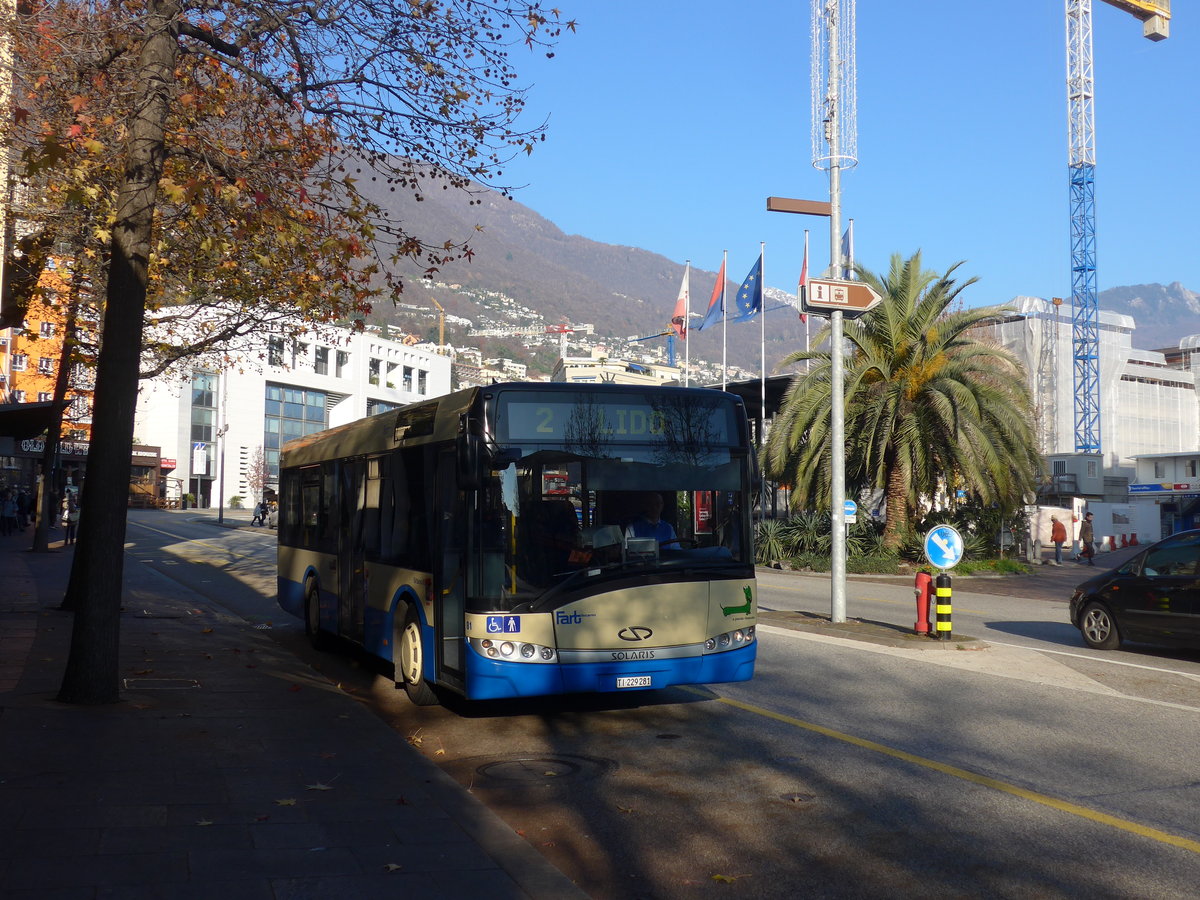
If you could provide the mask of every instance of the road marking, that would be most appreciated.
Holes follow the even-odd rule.
[[[1120,666],[1179,676],[1200,681],[1200,675],[1188,672],[1113,659],[1104,658],[1076,652],[1056,650],[1047,648],[1014,644],[998,641],[986,637],[982,639],[987,643],[1001,646],[1012,647],[1042,653],[1065,656],[1102,664]]]
[[[748,712],[903,761],[1023,799],[1100,824],[1199,854],[1200,842],[1163,831],[970,771],[923,757],[895,748],[735,699],[716,695],[709,691],[693,687],[683,688],[696,695],[713,698],[722,703]]]

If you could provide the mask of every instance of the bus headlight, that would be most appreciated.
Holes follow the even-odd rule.
[[[708,638],[703,645],[705,653],[719,652],[746,646],[755,640],[755,626],[749,626]]]
[[[557,663],[557,654],[554,648],[533,643],[524,642],[498,641],[489,638],[485,639],[468,638],[469,645],[480,654],[491,659],[513,662],[544,663]]]

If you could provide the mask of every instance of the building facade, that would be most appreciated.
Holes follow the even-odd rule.
[[[235,497],[248,507],[273,491],[278,481],[280,449],[288,440],[451,391],[451,362],[431,345],[410,345],[368,330],[334,329],[296,339],[263,335],[258,357],[226,366],[220,371],[196,369],[188,379],[162,378],[143,383],[135,419],[135,441],[161,448],[164,497],[171,503],[188,495],[196,507],[225,506]]]
[[[1134,479],[1137,456],[1200,449],[1200,407],[1196,391],[1197,373],[1183,351],[1169,359],[1167,352],[1133,349],[1131,339],[1137,323],[1129,316],[1101,310],[1099,328],[1100,441],[1102,453],[1096,475]],[[1075,413],[1073,339],[1070,307],[1039,298],[1018,297],[1010,304],[1015,311],[990,330],[996,342],[1013,352],[1027,369],[1034,403],[1039,448],[1046,457],[1064,459],[1073,470]],[[1184,338],[1181,347],[1194,339]]]

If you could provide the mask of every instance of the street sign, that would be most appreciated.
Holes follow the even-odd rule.
[[[846,317],[856,317],[872,309],[881,302],[882,298],[870,285],[859,281],[824,279],[810,279],[804,292],[803,306],[805,311],[814,311],[821,314],[834,310],[842,310]]]
[[[844,500],[844,516],[847,518],[854,518],[857,514],[857,505],[855,501],[851,499]]]
[[[963,557],[963,542],[961,536],[953,526],[947,525],[938,525],[929,531],[924,542],[924,552],[926,557],[932,565],[940,569],[949,569],[956,565]]]

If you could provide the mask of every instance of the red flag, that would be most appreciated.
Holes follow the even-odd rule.
[[[806,297],[806,290],[808,282],[808,230],[805,230],[804,254],[802,264],[802,269],[799,277],[798,286],[798,304],[803,311]],[[807,322],[807,314],[801,310],[799,315],[801,322]]]
[[[684,275],[671,323],[676,334],[680,339],[687,340],[687,318],[689,314],[689,285],[690,261],[685,267]]]

